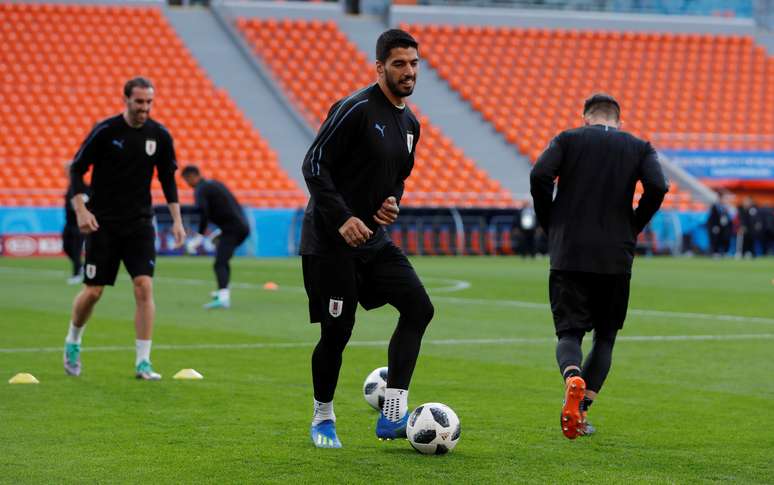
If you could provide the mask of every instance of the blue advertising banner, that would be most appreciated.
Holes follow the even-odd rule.
[[[237,250],[236,255],[267,257],[278,257],[294,255],[300,229],[298,225],[303,212],[297,209],[260,209],[246,208],[245,212],[251,229],[250,237]],[[0,237],[25,235],[24,241],[30,242],[32,236],[45,236],[60,237],[65,221],[64,209],[60,207],[0,207]],[[170,233],[171,221],[166,206],[156,208],[157,250],[160,255],[184,254],[185,248],[172,249],[173,241]],[[191,236],[198,228],[198,214],[190,207],[184,207],[182,212],[186,230]],[[202,255],[211,255],[214,251],[214,246],[211,241],[206,241],[195,253]]]
[[[58,234],[62,232],[65,220],[64,208],[58,207],[53,208],[47,207],[0,207],[0,235],[21,234]]]
[[[290,240],[294,233],[292,229],[295,219],[300,216],[299,209],[263,209],[245,208],[245,213],[250,229],[249,238],[235,251],[238,256],[279,257],[295,255],[295,240]],[[185,253],[185,247],[173,249],[173,238],[170,232],[171,226],[171,219],[164,205],[156,208],[157,246],[158,253],[165,255],[179,255]],[[198,228],[198,214],[190,208],[183,208],[183,221],[190,238]],[[214,244],[205,237],[204,244],[195,252],[199,255],[211,255],[214,251]],[[216,227],[211,225],[208,230],[213,231]]]
[[[774,179],[774,152],[757,151],[743,152],[699,151],[663,151],[671,160],[692,175],[698,178],[709,179],[761,180]]]

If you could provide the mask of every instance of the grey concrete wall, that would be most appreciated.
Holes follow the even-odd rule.
[[[626,30],[649,31],[710,33],[717,34],[752,35],[755,31],[755,25],[752,19],[719,18],[712,17],[636,14],[622,14],[602,12],[576,12],[520,9],[486,8],[473,8],[459,7],[451,8],[428,6],[409,7],[405,6],[393,6],[391,16],[392,23],[423,23],[506,26],[530,28],[542,28],[611,30],[618,31]]]
[[[312,139],[312,132],[295,117],[288,104],[277,96],[273,85],[257,71],[252,54],[244,51],[208,8],[167,8],[165,13],[173,26],[193,55],[217,86],[226,89],[239,107],[269,144],[278,154],[281,165],[292,178],[299,182],[301,188],[306,189],[300,169],[304,154]]]
[[[756,43],[757,42],[765,47],[769,56],[774,56],[774,32],[767,31],[761,30],[757,30],[755,36]]]

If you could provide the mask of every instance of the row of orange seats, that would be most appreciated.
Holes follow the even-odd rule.
[[[36,192],[41,188],[61,194],[66,184],[63,164],[72,157],[95,122],[121,111],[121,90],[127,78],[140,73],[154,80],[157,91],[153,116],[169,128],[175,139],[179,165],[198,163],[206,173],[217,174],[226,183],[249,195],[251,201],[271,198],[261,206],[280,204],[291,207],[304,204],[305,195],[280,166],[276,155],[224,91],[217,89],[185,47],[159,9],[145,7],[20,5],[3,3],[0,7],[0,63],[13,66],[0,73],[3,96],[12,95],[25,105],[19,112],[0,107],[5,116],[0,128],[11,136],[0,139],[0,204],[23,200],[22,193],[29,193],[29,204],[43,204],[51,194]],[[184,201],[190,198],[190,190],[178,181]],[[152,56],[135,56],[138,47],[153,52]],[[102,28],[91,28],[95,16],[101,19]],[[61,42],[61,32],[68,33],[73,41]],[[222,162],[235,170],[219,170]]]
[[[299,110],[315,129],[321,124],[333,102],[376,80],[374,66],[339,29],[335,22],[295,20],[238,19],[237,26],[252,45],[256,53],[267,65],[283,88],[287,91]],[[407,205],[478,206],[496,205],[512,206],[514,202],[509,193],[503,190],[498,181],[491,179],[465,156],[461,151],[412,105],[412,109],[421,121],[423,129],[413,174],[407,181],[403,203]],[[330,51],[326,43],[320,42],[321,38],[337,39],[336,62],[328,62],[326,56]],[[442,198],[430,193],[443,192]]]
[[[489,41],[493,42],[503,38],[520,38],[541,39],[548,42],[562,40],[575,41],[597,41],[609,46],[619,42],[624,43],[643,43],[648,45],[668,43],[681,44],[701,44],[754,45],[754,39],[750,36],[705,34],[701,33],[645,32],[632,31],[622,32],[611,30],[584,30],[564,29],[560,30],[545,28],[514,28],[507,26],[467,25],[433,24],[412,25],[412,32],[420,32],[436,37],[444,37],[465,39],[467,45],[485,45]]]
[[[421,52],[443,78],[511,143],[534,161],[551,138],[560,131],[580,124],[582,100],[594,91],[606,91],[618,96],[622,104],[625,127],[641,137],[657,132],[696,132],[721,130],[734,137],[712,141],[712,147],[772,149],[772,139],[765,137],[747,141],[738,136],[752,133],[769,135],[774,121],[765,101],[774,100],[768,58],[749,38],[637,34],[610,32],[586,32],[504,28],[474,28],[462,26],[402,25],[419,39]],[[620,47],[626,43],[637,44],[639,51],[663,52],[665,58],[676,61],[655,64]],[[686,192],[675,187],[666,202],[667,206],[693,204]],[[718,50],[718,45],[730,55],[719,57],[725,62],[723,66],[700,64]],[[455,67],[472,64],[487,66],[477,70],[476,82],[471,84],[468,72]],[[672,141],[672,148],[696,147],[700,139]],[[708,76],[690,75],[697,70],[728,74]],[[604,58],[598,49],[602,41],[608,42]],[[647,47],[647,43],[670,46],[664,49]],[[713,99],[712,110],[706,110],[705,101]],[[754,112],[755,126],[750,127],[750,111]],[[480,49],[481,45],[498,46],[492,49]],[[524,51],[531,44],[533,52]]]

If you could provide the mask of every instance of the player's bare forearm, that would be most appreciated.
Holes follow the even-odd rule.
[[[97,231],[99,226],[95,216],[89,211],[85,204],[85,195],[80,193],[73,196],[70,201],[76,215],[77,223],[80,231],[85,234]]]
[[[76,193],[70,200],[71,205],[74,211],[77,212],[86,208],[85,203],[84,194],[80,193]]]
[[[168,204],[169,211],[172,217],[173,221],[172,231],[175,241],[175,247],[180,247],[184,243],[186,234],[183,226],[180,207],[180,203],[174,202]]]
[[[182,219],[180,205],[177,201],[173,203],[169,203],[168,206],[169,211],[173,220],[173,224],[178,224],[178,223],[182,225]]]

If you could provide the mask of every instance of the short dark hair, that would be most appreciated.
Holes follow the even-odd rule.
[[[201,174],[198,167],[194,165],[187,165],[182,169],[181,174],[182,176],[195,175],[197,176]]]
[[[151,89],[155,89],[150,79],[144,77],[138,76],[127,81],[124,87],[123,91],[126,98],[130,98],[134,88],[137,87],[144,89],[150,88]]]
[[[408,33],[400,29],[391,29],[382,33],[379,37],[376,44],[376,59],[384,64],[389,57],[391,50],[394,48],[414,48],[418,50],[419,43]]]
[[[586,115],[599,114],[610,118],[615,117],[616,120],[620,120],[620,115],[621,111],[620,106],[613,96],[605,93],[595,93],[585,101],[583,114]]]

